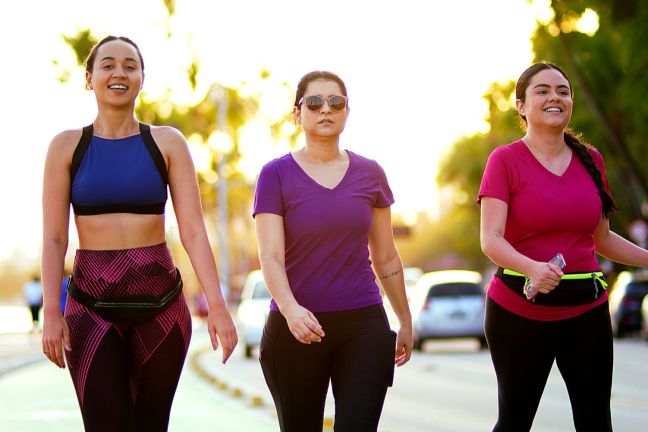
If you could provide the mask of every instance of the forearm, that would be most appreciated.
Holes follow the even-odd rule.
[[[508,241],[498,234],[491,234],[482,238],[481,243],[482,251],[492,262],[500,267],[510,269],[525,274],[530,274],[533,265],[535,261],[518,252]]]
[[[43,296],[43,312],[45,315],[60,314],[60,300],[63,275],[64,262],[67,249],[67,242],[62,242],[51,240],[44,240],[43,243],[41,268],[42,274]]]
[[[186,238],[181,237],[181,241],[190,259],[208,303],[210,309],[225,307],[225,301],[222,293],[215,260],[205,231],[200,231]]]
[[[297,302],[290,288],[285,268],[285,262],[278,257],[273,255],[265,255],[261,254],[260,259],[263,275],[269,290],[275,302],[282,313],[290,307],[298,303]]]
[[[379,281],[398,319],[401,326],[411,326],[412,320],[405,289],[405,284],[402,263],[400,257],[395,249],[382,261],[374,261],[373,265]]]
[[[606,235],[601,239],[597,239],[595,249],[596,253],[615,262],[627,265],[639,267],[648,267],[648,250],[640,247],[612,231],[608,231]]]

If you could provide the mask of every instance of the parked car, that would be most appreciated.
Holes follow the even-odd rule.
[[[642,324],[640,332],[640,334],[643,339],[648,341],[648,295],[646,296],[645,296],[642,302],[641,310],[642,316]]]
[[[484,331],[485,292],[482,285],[482,277],[479,272],[464,270],[445,270],[426,273],[421,276],[414,287],[409,290],[410,304],[413,319],[414,335],[414,346],[415,350],[421,350],[425,341],[429,339],[469,337],[478,339],[482,348],[487,346]]]
[[[269,310],[271,296],[264,279],[261,270],[254,270],[249,273],[245,280],[236,314],[237,329],[239,337],[239,342],[244,349],[244,354],[247,359],[253,356],[253,349],[259,345]]]
[[[612,326],[614,336],[621,338],[628,332],[633,331],[640,331],[642,324],[642,311],[641,313],[642,302],[648,293],[648,273],[644,272],[632,272],[624,271],[619,274],[610,291],[609,298],[609,303]]]
[[[403,270],[404,277],[406,288],[410,288],[410,287],[414,286],[423,273],[422,269],[417,267],[405,267]]]

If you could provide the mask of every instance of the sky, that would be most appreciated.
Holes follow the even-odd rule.
[[[42,171],[48,144],[57,132],[90,124],[97,113],[93,94],[84,89],[83,70],[75,67],[75,58],[61,35],[75,35],[79,29],[89,28],[98,38],[110,34],[129,36],[140,46],[145,62],[144,96],[155,100],[170,86],[174,103],[185,104],[201,99],[208,85],[216,81],[231,87],[256,80],[262,68],[272,73],[266,89],[270,98],[269,113],[291,108],[293,97],[278,85],[287,81],[294,90],[301,76],[316,69],[333,71],[342,77],[347,86],[351,111],[340,146],[376,160],[384,167],[396,198],[394,212],[438,211],[439,196],[436,185],[437,163],[459,137],[485,130],[487,106],[482,97],[492,82],[516,79],[532,60],[530,37],[537,18],[546,13],[548,0],[535,0],[531,6],[526,0],[463,0],[443,1],[421,0],[332,0],[324,1],[300,0],[176,0],[176,15],[169,20],[162,0],[113,0],[109,2],[93,0],[21,0],[0,15],[0,38],[2,61],[0,80],[3,84],[0,111],[4,133],[0,162],[0,185],[4,204],[0,219],[0,260],[18,249],[30,257],[40,252]],[[255,122],[246,131],[242,146],[245,171],[252,177],[266,161],[288,152],[287,147],[269,142],[264,124]],[[191,93],[184,71],[195,56],[201,65],[197,92]],[[66,68],[74,71],[64,85],[57,79]]]

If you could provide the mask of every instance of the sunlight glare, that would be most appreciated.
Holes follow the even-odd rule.
[[[587,35],[591,37],[595,35],[598,30],[599,26],[599,16],[593,9],[587,8],[581,16],[577,23],[576,27],[578,31]]]

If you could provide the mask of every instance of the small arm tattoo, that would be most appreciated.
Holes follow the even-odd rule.
[[[389,274],[380,276],[381,281],[382,280],[387,279],[396,275],[399,274],[401,270],[399,269]]]

